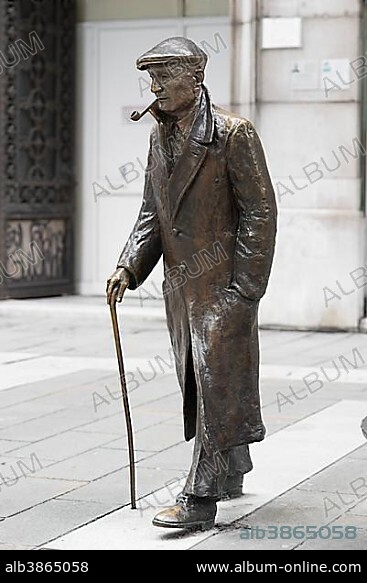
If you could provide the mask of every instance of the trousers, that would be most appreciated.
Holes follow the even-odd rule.
[[[226,480],[242,476],[251,471],[253,467],[248,444],[239,445],[227,450],[219,451],[215,451],[209,444],[205,444],[210,447],[204,447],[202,435],[206,435],[201,426],[200,406],[195,378],[192,355],[192,351],[190,346],[187,364],[187,378],[186,389],[190,394],[192,399],[192,403],[196,403],[196,433],[191,466],[188,475],[183,491],[183,495],[193,495],[199,497],[212,497],[220,499],[225,490]]]
[[[183,490],[183,494],[192,495],[199,497],[211,497],[220,499],[225,489],[226,480],[238,476],[243,475],[251,471],[253,467],[251,459],[248,445],[246,444],[234,447],[228,450],[220,451],[215,451],[211,454],[207,454],[201,443],[200,437],[196,437],[195,442],[192,462],[186,482]]]

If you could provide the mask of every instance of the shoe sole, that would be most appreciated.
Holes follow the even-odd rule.
[[[160,520],[153,519],[152,523],[154,526],[166,528],[194,529],[199,530],[203,530],[203,531],[211,529],[214,527],[215,521],[213,520],[197,523],[184,523],[186,524],[178,523],[171,523],[173,522],[168,523]]]
[[[239,498],[245,495],[242,489],[240,490],[223,493],[223,494],[219,500],[220,501],[227,501]],[[176,503],[179,503],[181,500],[180,496],[176,498]]]

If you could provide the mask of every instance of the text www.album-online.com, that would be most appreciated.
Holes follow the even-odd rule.
[[[197,563],[197,573],[245,573],[257,572],[259,573],[266,572],[307,573],[362,573],[362,568],[360,563],[333,563],[329,564],[323,563],[318,564],[305,561],[298,563],[288,563],[284,565],[278,565],[275,563],[254,563],[250,561],[244,561],[241,563],[232,564],[224,563]]]

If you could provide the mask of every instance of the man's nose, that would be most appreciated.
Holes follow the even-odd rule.
[[[151,92],[154,93],[160,92],[162,91],[162,87],[156,80],[152,80],[151,87]]]

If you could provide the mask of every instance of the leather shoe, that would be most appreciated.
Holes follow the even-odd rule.
[[[200,529],[205,530],[213,528],[217,509],[216,500],[213,498],[203,498],[190,495],[182,495],[177,504],[161,511],[155,516],[152,522],[154,526],[169,528]]]

